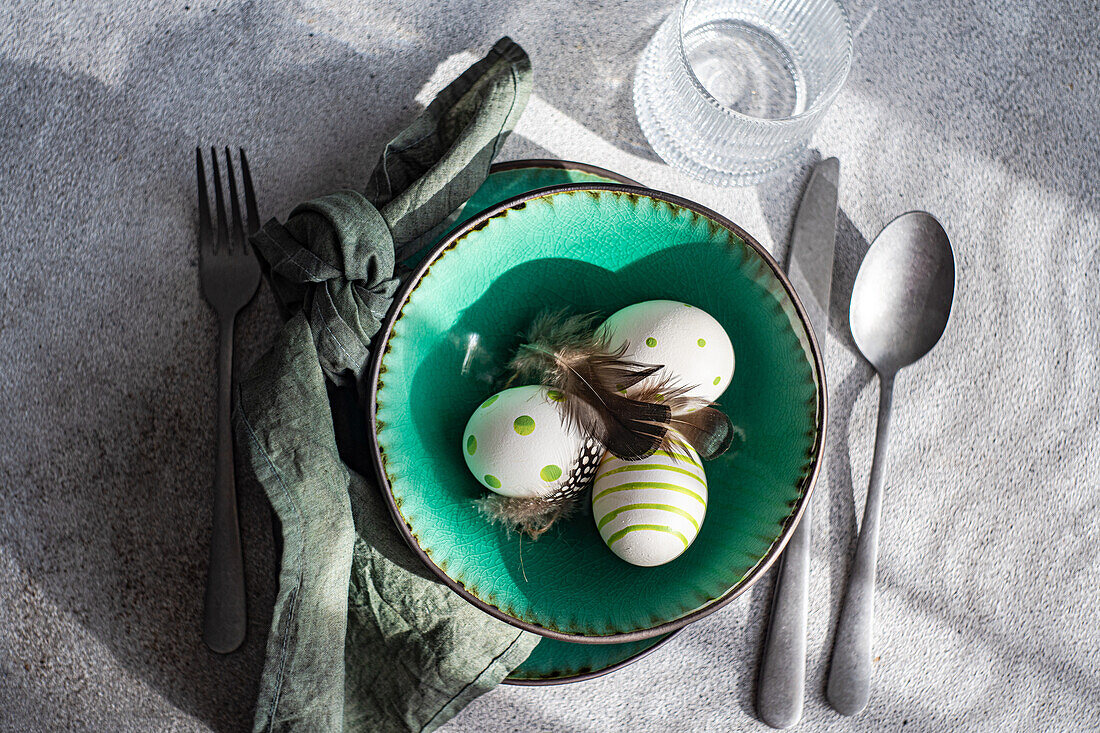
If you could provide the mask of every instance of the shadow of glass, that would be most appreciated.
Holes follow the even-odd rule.
[[[542,64],[538,44],[528,44],[535,62],[537,93],[563,113],[591,130],[608,143],[636,156],[652,161],[659,161],[642,132],[635,115],[633,99],[633,85],[636,66],[643,50],[668,13],[667,6],[646,8],[631,4],[586,5],[569,8],[543,6],[528,17],[536,23],[551,22],[555,24],[551,37],[561,37],[563,28],[598,23],[598,27],[615,29],[614,33],[600,32],[595,42],[573,30],[577,43],[563,42],[554,47],[552,64]],[[603,101],[593,105],[593,100]]]
[[[613,140],[626,151],[646,160],[657,162],[661,160],[651,147],[638,122],[634,104],[634,85],[637,72],[637,61],[660,24],[660,20],[637,29],[637,34],[624,52],[624,62],[630,61],[630,74],[624,83],[618,84],[614,90],[608,112],[612,115],[609,121]]]

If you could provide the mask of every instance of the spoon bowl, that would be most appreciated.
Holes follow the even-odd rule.
[[[850,326],[856,346],[880,374],[892,374],[918,360],[934,347],[946,328],[951,310],[955,284],[955,270],[953,253],[947,234],[941,224],[930,214],[919,210],[900,215],[889,223],[876,238],[861,264],[853,289],[850,311]]]

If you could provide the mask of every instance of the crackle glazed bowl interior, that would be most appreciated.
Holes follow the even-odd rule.
[[[492,615],[539,634],[568,641],[615,643],[649,638],[672,631],[712,611],[744,592],[775,560],[800,517],[820,465],[825,419],[825,393],[820,356],[798,301],[778,266],[749,235],[711,210],[667,194],[616,184],[580,184],[547,188],[510,200],[464,223],[450,233],[407,280],[381,332],[372,375],[371,421],[378,478],[400,531],[430,569],[465,598]],[[504,367],[535,315],[547,308],[610,314],[626,305],[654,299],[677,300],[710,312],[726,330],[736,351],[736,372],[719,402],[737,429],[732,449],[705,466],[710,493],[706,517],[696,540],[678,559],[658,567],[637,567],[619,560],[602,541],[593,520],[590,501],[579,501],[579,510],[534,542],[489,523],[474,504],[486,490],[469,474],[460,448],[465,424],[475,408],[499,389]]]

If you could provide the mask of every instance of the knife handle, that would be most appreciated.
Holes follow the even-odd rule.
[[[774,728],[788,728],[798,723],[802,715],[804,695],[808,596],[809,556],[811,529],[810,503],[807,503],[805,511],[782,556],[782,562],[776,582],[771,613],[757,690],[757,712],[764,722]]]

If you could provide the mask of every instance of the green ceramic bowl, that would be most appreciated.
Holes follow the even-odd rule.
[[[380,355],[373,364],[371,417],[379,480],[398,525],[412,547],[444,583],[485,611],[519,627],[559,640],[598,643],[636,642],[670,632],[712,611],[744,592],[775,560],[800,517],[820,466],[825,418],[825,394],[820,355],[801,306],[774,260],[739,227],[706,208],[668,194],[615,184],[575,184],[544,189],[515,198],[460,225],[420,264],[397,298],[380,335]],[[473,504],[484,490],[467,472],[459,443],[471,411],[500,386],[496,381],[533,317],[546,307],[610,313],[629,304],[650,299],[677,299],[704,309],[724,324],[737,352],[737,369],[721,403],[741,436],[732,451],[706,465],[711,498],[706,519],[695,543],[679,559],[658,568],[638,568],[622,562],[603,545],[587,507],[533,543],[487,523]]]

